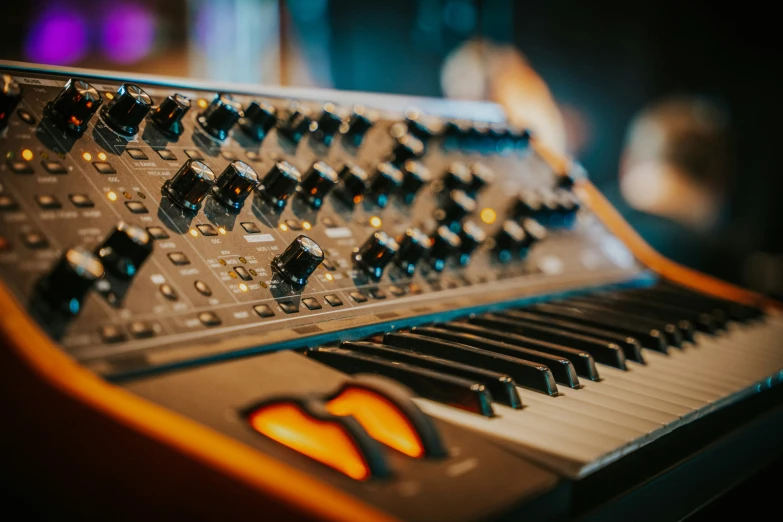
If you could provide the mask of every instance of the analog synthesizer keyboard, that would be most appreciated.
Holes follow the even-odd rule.
[[[153,519],[462,520],[679,519],[780,456],[783,319],[775,302],[669,262],[651,250],[593,187],[579,166],[550,152],[527,132],[507,125],[500,107],[490,104],[331,91],[212,84],[0,62],[0,279],[4,480],[33,495],[51,518]]]

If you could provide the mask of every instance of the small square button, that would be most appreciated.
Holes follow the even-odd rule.
[[[18,203],[11,197],[7,195],[0,195],[0,211],[5,211],[16,210],[18,207]]]
[[[416,295],[422,294],[423,292],[421,288],[418,284],[414,283],[410,283],[408,286],[408,290],[411,294]]]
[[[229,161],[233,161],[237,160],[237,156],[233,152],[227,151],[225,151],[221,153],[221,154],[223,158]]]
[[[153,326],[151,324],[141,321],[135,321],[128,326],[128,329],[131,335],[135,338],[146,338],[153,337],[155,333]]]
[[[32,166],[26,161],[21,160],[17,160],[17,161],[9,159],[7,160],[7,164],[11,171],[17,174],[32,174],[34,171]]]
[[[254,151],[247,151],[246,154],[247,158],[254,162],[258,162],[262,160],[260,154]]]
[[[334,219],[330,217],[326,216],[321,218],[321,222],[328,228],[334,228],[338,226]]]
[[[257,234],[261,233],[261,231],[259,227],[254,223],[250,222],[242,222],[241,225],[245,231],[249,234]]]
[[[174,161],[177,159],[175,154],[171,151],[167,149],[160,149],[162,150],[157,150],[158,155],[163,159],[169,161]]]
[[[370,296],[374,299],[379,300],[385,299],[387,297],[386,293],[382,290],[378,288],[373,288],[369,290],[369,292]]]
[[[216,326],[221,324],[221,319],[213,312],[203,312],[198,315],[199,321],[205,326],[209,327]]]
[[[114,343],[123,341],[126,337],[122,330],[118,327],[114,325],[106,325],[101,327],[100,327],[98,331],[101,338],[104,343]]]
[[[117,172],[114,168],[110,163],[106,162],[93,162],[93,165],[97,171],[101,174],[114,174]]]
[[[260,317],[265,318],[274,316],[275,314],[269,305],[261,304],[262,305],[257,305],[253,307],[254,312]]]
[[[147,214],[148,210],[141,202],[137,201],[128,201],[124,203],[130,211],[135,214]]]
[[[392,285],[387,288],[388,290],[393,296],[398,297],[405,295],[406,292],[405,289],[399,286],[395,285]]]
[[[204,282],[200,280],[196,280],[194,283],[194,286],[199,293],[207,297],[212,296],[212,291],[210,287]]]
[[[316,298],[311,297],[307,297],[302,299],[303,304],[310,310],[319,310],[323,308]]]
[[[148,160],[149,158],[143,150],[136,148],[129,148],[125,150],[132,159],[137,160]]]
[[[361,292],[357,291],[354,291],[349,293],[350,297],[356,302],[359,303],[363,303],[367,301],[368,299],[366,295]]]
[[[190,264],[188,257],[184,253],[180,252],[172,252],[166,255],[175,266],[181,266]]]
[[[193,149],[187,149],[186,148],[185,153],[190,159],[203,160],[204,158],[200,151]]]
[[[218,234],[217,230],[213,226],[209,224],[200,224],[195,227],[200,231],[203,236],[217,236]]]
[[[244,281],[248,281],[252,280],[252,276],[250,274],[247,270],[247,269],[241,266],[239,266],[234,268],[235,273]]]
[[[328,259],[324,259],[322,263],[322,267],[323,265],[327,270],[332,271],[336,270],[337,267],[335,265],[332,261]]]
[[[87,208],[94,207],[94,203],[87,195],[81,194],[70,194],[69,198],[73,205],[79,208]]]
[[[334,307],[342,306],[343,304],[342,300],[336,295],[332,294],[327,294],[329,295],[324,296],[325,301],[331,306]]]
[[[164,297],[169,300],[174,301],[178,301],[178,294],[169,283],[164,283],[159,286],[159,290]]]
[[[170,237],[166,231],[161,227],[149,227],[146,229],[148,233],[153,239],[158,240],[167,239]]]
[[[287,314],[298,313],[299,310],[297,305],[290,301],[281,301],[277,303],[281,309]]]
[[[28,248],[33,249],[40,249],[48,247],[49,243],[45,236],[38,232],[29,232],[21,236],[23,242]]]
[[[62,206],[60,202],[55,196],[51,195],[36,195],[35,198],[37,205],[43,209],[58,209]]]
[[[67,168],[60,162],[56,161],[43,161],[42,164],[46,171],[52,174],[58,175],[67,174],[68,172]]]
[[[292,219],[287,219],[285,222],[289,229],[293,231],[300,231],[302,230],[302,226],[300,222],[296,220]]]

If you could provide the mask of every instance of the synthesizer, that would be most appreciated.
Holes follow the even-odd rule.
[[[780,455],[783,324],[779,303],[669,262],[650,249],[595,189],[579,165],[550,152],[531,133],[508,125],[498,105],[324,90],[227,85],[0,62],[0,306],[4,480],[39,500],[42,518],[164,519],[463,520],[680,519]]]

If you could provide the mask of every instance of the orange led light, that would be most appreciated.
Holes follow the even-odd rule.
[[[370,470],[360,451],[349,434],[338,424],[313,418],[305,414],[295,403],[276,403],[260,408],[249,415],[250,425],[258,432],[280,443],[339,471],[356,480],[367,480],[370,475]]]
[[[111,201],[116,201],[118,198],[117,194],[115,192],[111,191],[107,193],[107,198]]]
[[[241,283],[240,285],[239,283],[239,288],[242,292],[246,292],[248,291],[248,287],[245,283]]]
[[[198,236],[198,231],[195,229],[190,229],[189,232],[191,236],[196,237]]]
[[[24,149],[21,154],[23,159],[27,161],[29,161],[33,159],[34,155],[32,150],[28,149]]]
[[[218,229],[220,234],[225,235],[227,233],[225,228],[223,227],[219,227]]]
[[[484,208],[480,213],[480,217],[483,222],[487,224],[491,224],[496,221],[497,215],[494,209],[490,208]]]
[[[333,281],[334,279],[334,278],[331,273],[326,273],[324,277],[329,281]]]
[[[107,160],[107,156],[104,152],[100,152],[98,155],[98,159],[101,161],[105,161]]]
[[[288,226],[286,224],[282,223],[279,226],[280,230],[285,231],[289,230],[288,229]]]
[[[206,99],[200,98],[197,102],[198,106],[203,109],[204,107],[205,109],[208,105],[208,101]]]
[[[82,156],[84,160],[89,162],[90,161],[92,160],[92,156],[89,152],[85,152]]]
[[[375,228],[380,228],[382,224],[382,221],[380,217],[376,216],[372,216],[369,221],[370,225]]]
[[[408,456],[415,458],[421,458],[424,454],[424,448],[420,439],[414,428],[403,413],[389,400],[381,395],[362,388],[348,387],[337,396],[326,404],[327,410],[332,414],[342,416],[349,415],[354,417],[364,428],[371,437],[388,446]]]
[[[306,221],[302,221],[302,226],[305,230],[309,230],[312,228],[312,224],[310,222]]]
[[[114,97],[113,93],[104,93],[104,95],[107,99],[112,100]]]

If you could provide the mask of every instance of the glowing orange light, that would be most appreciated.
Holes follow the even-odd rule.
[[[34,155],[32,150],[28,149],[24,149],[22,152],[22,158],[27,161],[29,161],[33,159]]]
[[[191,236],[196,237],[198,236],[198,231],[195,229],[190,229],[189,232]]]
[[[492,224],[496,221],[497,215],[493,208],[484,208],[480,213],[480,217],[483,222],[488,224]]]
[[[370,225],[375,228],[377,228],[381,227],[382,223],[382,221],[380,217],[376,216],[372,216],[369,221]]]
[[[100,152],[98,155],[98,159],[101,161],[105,161],[107,160],[107,156],[104,152]]]
[[[107,198],[111,201],[116,201],[118,198],[117,194],[115,192],[111,191],[107,193]]]
[[[248,287],[245,283],[241,283],[240,285],[239,283],[239,288],[242,292],[246,292],[248,291]]]
[[[206,99],[200,98],[197,102],[198,106],[201,108],[205,108],[208,106],[208,102]]]
[[[285,231],[289,230],[288,229],[288,226],[286,224],[282,223],[279,226],[280,230]]]
[[[302,226],[305,230],[309,230],[312,228],[312,224],[310,222],[306,221],[302,221]]]
[[[89,152],[85,152],[82,156],[84,160],[89,162],[90,161],[92,160],[92,156]]]
[[[226,229],[223,227],[219,227],[218,229],[220,233],[221,234],[225,235],[226,233]]]
[[[333,275],[329,273],[328,273],[323,277],[329,281],[333,281],[334,279]]]
[[[105,93],[104,96],[110,100],[112,100],[114,97],[113,93]]]

